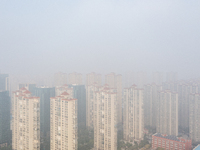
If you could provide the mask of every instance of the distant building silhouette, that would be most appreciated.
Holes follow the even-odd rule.
[[[0,74],[0,91],[7,91],[5,90],[9,91],[10,90],[9,81],[9,75],[7,74]]]
[[[9,91],[0,91],[0,144],[6,143],[10,143],[12,138],[11,134],[10,125],[10,102]]]

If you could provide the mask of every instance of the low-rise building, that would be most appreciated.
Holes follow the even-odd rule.
[[[158,147],[163,148],[166,150],[191,150],[192,148],[192,140],[187,138],[177,137],[173,135],[169,135],[157,133],[156,132],[153,136],[152,134],[152,147],[154,150],[158,148]]]

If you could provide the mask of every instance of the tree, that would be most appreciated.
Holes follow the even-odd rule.
[[[0,150],[12,150],[12,146],[10,144],[9,146],[0,148]]]
[[[159,147],[155,150],[164,150],[166,149],[162,148]]]
[[[148,140],[142,140],[139,144],[139,148],[141,148],[148,144],[149,144]]]

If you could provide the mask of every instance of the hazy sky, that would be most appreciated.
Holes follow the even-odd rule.
[[[129,71],[178,71],[180,76],[195,77],[200,76],[200,1],[198,0],[94,0],[59,0],[55,1],[49,0],[35,0],[31,1],[23,0],[12,1],[4,0],[0,0],[0,69],[2,73],[19,74],[25,73],[28,74],[46,74],[60,71],[69,73],[75,71],[85,73],[93,71],[101,73],[109,72],[113,71],[119,73]]]

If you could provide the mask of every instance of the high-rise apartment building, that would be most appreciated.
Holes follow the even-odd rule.
[[[143,89],[137,89],[135,85],[134,85],[129,88],[124,89],[124,106],[123,127],[124,131],[123,136],[124,136],[124,140],[131,142],[135,141],[134,140],[138,141],[142,139],[143,139],[144,132],[143,134],[144,128],[144,117],[143,100],[144,98],[143,93]]]
[[[12,142],[11,141],[12,136],[11,138],[10,122],[10,101],[9,92],[7,91],[0,91],[0,144]]]
[[[69,78],[68,83],[69,84],[73,84],[82,85],[83,83],[82,74],[74,72],[75,73],[70,73],[68,77]]]
[[[107,74],[105,77],[105,85],[106,83],[109,87],[110,88],[115,88],[117,91],[117,116],[118,123],[122,123],[122,77],[121,75],[117,75],[114,73],[109,73],[111,74]]]
[[[78,100],[77,103],[77,108],[78,122],[77,120],[78,124],[78,125],[85,126],[86,126],[86,90],[85,85],[75,85],[77,84],[71,85],[66,85],[66,84],[62,86],[58,86],[55,88],[56,96],[57,96],[61,95],[63,92],[67,92],[72,97]]]
[[[97,74],[93,72],[86,75],[86,86],[88,86],[94,84],[94,83],[98,85],[99,86],[101,86],[102,82],[102,79],[101,74]]]
[[[9,81],[9,75],[7,74],[0,74],[0,91],[7,91],[5,90],[9,91],[10,90]]]
[[[154,84],[149,84],[144,86],[144,124],[147,128],[148,126],[151,127],[156,128],[157,116],[158,113],[157,112],[158,95],[158,91],[161,91],[162,89],[162,87],[158,85]]]
[[[115,89],[109,89],[108,87],[104,87],[104,89],[95,93],[94,108],[94,150],[117,150],[117,107],[116,102],[117,98],[117,94]]]
[[[86,126],[90,128],[93,128],[94,126],[94,108],[95,96],[95,92],[99,91],[102,87],[96,85],[98,84],[95,83],[87,86],[86,87]]]
[[[54,76],[54,85],[57,86],[63,86],[61,85],[67,84],[67,76],[69,76],[65,73],[59,72],[57,73],[55,73]]]
[[[177,136],[178,134],[178,93],[176,93],[169,91],[161,91],[158,93],[157,116],[157,124],[156,129],[157,133],[172,135]]]
[[[30,92],[25,88],[21,88],[21,89],[13,93],[12,107],[13,112],[12,114],[13,119],[12,138],[12,149],[15,150],[40,150],[40,98],[38,97],[32,97]]]
[[[190,137],[193,141],[194,142],[200,142],[200,95],[198,94],[191,94],[189,100],[189,104],[190,102],[189,107],[189,133]]]
[[[64,92],[59,96],[51,98],[51,121],[50,126],[51,124],[50,131],[50,137],[51,145],[50,149],[53,150],[77,150],[78,146],[77,141],[77,99],[74,99],[73,96],[66,92]]]

